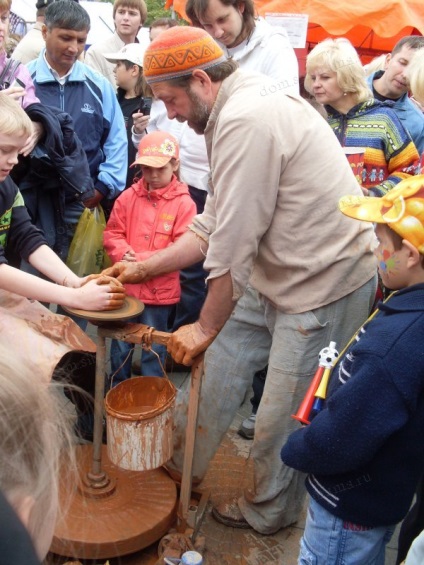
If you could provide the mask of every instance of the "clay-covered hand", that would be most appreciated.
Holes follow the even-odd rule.
[[[122,283],[136,284],[149,279],[149,274],[144,262],[129,262],[125,261],[116,263],[111,267],[103,271],[103,274],[109,276],[114,277]]]
[[[108,276],[103,273],[98,274],[92,274],[85,277],[80,278],[80,284],[77,286],[83,286],[87,283],[93,280],[97,280],[97,284],[108,284],[115,285],[119,287],[123,287],[122,283],[112,276]]]
[[[114,310],[122,307],[125,299],[125,288],[121,285],[110,283],[105,285],[101,281],[101,277],[88,282],[79,288],[75,289],[76,295],[76,303],[75,307],[86,310],[97,311],[103,311]]]
[[[188,366],[192,365],[195,358],[201,353],[206,350],[215,338],[218,332],[206,332],[198,321],[189,325],[183,326],[171,335],[166,348],[173,358],[177,363],[181,363]]]

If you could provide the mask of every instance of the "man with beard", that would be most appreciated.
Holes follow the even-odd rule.
[[[109,270],[122,281],[134,283],[187,266],[206,255],[205,268],[209,272],[207,297],[198,321],[180,328],[170,339],[168,349],[175,360],[190,366],[197,355],[206,351],[193,470],[194,481],[202,479],[250,384],[252,372],[265,366],[269,357],[269,368],[251,452],[254,465],[254,483],[239,500],[229,500],[213,509],[216,520],[233,527],[251,528],[268,535],[296,521],[303,506],[304,494],[303,476],[280,463],[280,449],[296,425],[290,416],[296,411],[316,369],[319,351],[334,339],[340,349],[368,314],[375,292],[375,264],[371,253],[372,228],[360,223],[355,227],[337,211],[337,202],[343,194],[362,194],[339,143],[320,115],[303,99],[288,95],[266,76],[239,71],[235,62],[227,59],[218,44],[202,29],[179,27],[165,31],[147,48],[143,69],[155,96],[165,103],[169,118],[187,122],[192,129],[205,135],[211,174],[204,213],[195,217],[188,231],[172,247],[141,263],[119,263]],[[181,472],[183,461],[188,391],[182,391],[177,401],[174,457],[168,466],[171,473]]]

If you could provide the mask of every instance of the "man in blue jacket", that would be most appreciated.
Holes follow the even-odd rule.
[[[424,153],[424,115],[414,103],[408,98],[408,83],[405,71],[416,50],[424,47],[424,37],[420,36],[405,36],[396,44],[391,53],[386,56],[385,67],[385,71],[378,71],[372,74],[368,79],[368,83],[376,99],[382,101],[390,101],[394,102],[393,109],[396,113],[409,133],[420,154]]]
[[[93,196],[82,203],[80,199],[66,203],[65,220],[68,227],[68,244],[85,205],[91,209],[101,202],[104,207],[108,208],[125,187],[127,168],[127,139],[123,116],[113,88],[105,78],[77,59],[84,49],[90,27],[90,20],[88,14],[78,3],[71,0],[60,0],[51,4],[47,8],[42,33],[47,46],[36,60],[29,62],[28,67],[35,85],[37,95],[43,104],[53,107],[58,107],[72,116],[75,130],[81,141],[86,154],[95,191]]]

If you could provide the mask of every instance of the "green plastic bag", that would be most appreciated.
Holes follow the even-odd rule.
[[[110,265],[110,260],[105,251],[103,245],[103,233],[106,226],[105,216],[102,207],[99,205],[93,210],[85,208],[79,220],[72,240],[70,246],[66,264],[76,275],[83,277],[92,274],[97,274]]]

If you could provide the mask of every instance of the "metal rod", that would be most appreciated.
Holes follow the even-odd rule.
[[[105,385],[106,351],[106,340],[98,330],[97,335],[96,369],[95,382],[94,423],[93,440],[93,455],[92,472],[94,476],[101,475],[102,473],[101,469],[102,447],[103,423],[104,391]]]

